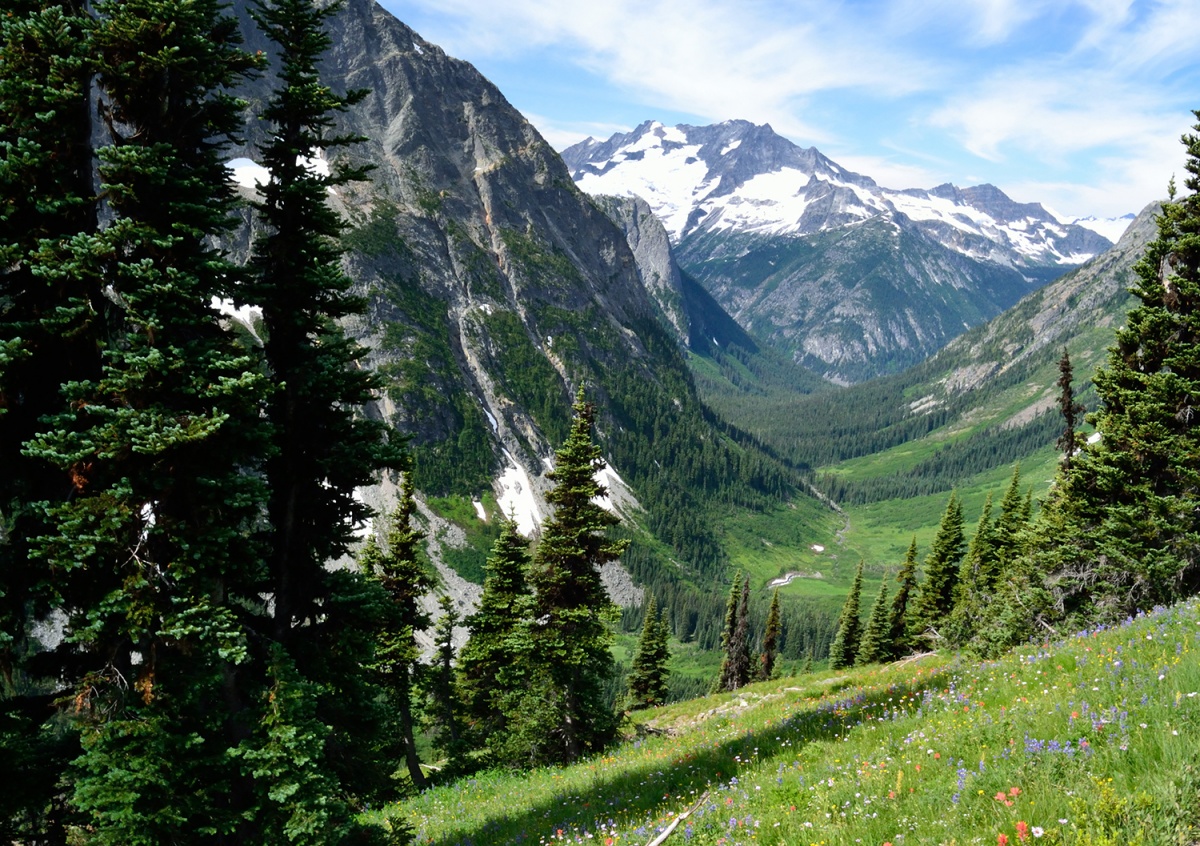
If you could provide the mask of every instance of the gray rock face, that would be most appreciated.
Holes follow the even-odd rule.
[[[368,97],[339,118],[337,130],[366,137],[343,154],[353,163],[374,165],[368,182],[340,188],[329,199],[355,227],[345,267],[370,302],[369,314],[348,327],[372,352],[364,364],[389,375],[391,385],[374,410],[419,445],[452,444],[450,448],[489,456],[495,496],[540,516],[551,512],[544,499],[548,462],[557,443],[547,430],[548,413],[530,408],[520,389],[522,374],[510,371],[514,348],[540,359],[557,384],[535,386],[565,419],[575,387],[583,382],[603,408],[607,364],[644,367],[648,381],[659,367],[685,368],[680,357],[646,352],[645,332],[667,333],[623,233],[572,182],[562,160],[495,87],[467,63],[448,56],[370,0],[349,0],[342,12],[328,23],[334,46],[323,62],[323,78],[337,90],[368,89]],[[465,612],[472,608],[478,591],[445,567],[437,545],[453,547],[454,536],[429,511],[424,517],[436,542],[430,552],[449,591]],[[270,72],[238,92],[259,112],[274,83]],[[623,601],[641,601],[628,576],[613,572],[605,577]],[[232,153],[250,158],[263,130],[252,117],[246,132],[246,146]],[[366,497],[381,510],[390,509],[394,492],[386,485]],[[269,50],[269,44],[247,23],[247,48]],[[519,497],[502,481],[505,477],[521,478]],[[235,12],[247,21],[248,0],[236,0]],[[645,243],[648,251],[657,236],[647,225]],[[236,247],[243,252],[250,240],[243,231]],[[621,507],[637,507],[631,494]]]

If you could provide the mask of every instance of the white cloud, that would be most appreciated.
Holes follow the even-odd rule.
[[[610,123],[587,121],[560,121],[548,116],[524,111],[524,117],[535,126],[544,139],[556,150],[562,150],[589,137],[602,140],[618,133],[626,133],[632,130],[632,126]]]

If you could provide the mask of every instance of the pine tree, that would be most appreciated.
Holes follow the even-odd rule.
[[[829,652],[830,669],[842,669],[853,665],[859,649],[861,634],[860,614],[862,579],[864,563],[860,561],[849,593],[845,601],[838,620],[836,632]]]
[[[1082,404],[1076,402],[1073,387],[1073,369],[1067,348],[1064,346],[1062,356],[1059,361],[1060,378],[1057,384],[1060,389],[1059,407],[1064,423],[1063,433],[1056,444],[1063,452],[1062,468],[1065,473],[1069,473],[1072,457],[1080,446],[1077,428],[1081,415],[1085,408]]]
[[[452,599],[446,594],[438,598],[440,613],[434,633],[434,664],[429,673],[428,691],[430,700],[429,717],[435,732],[433,746],[446,755],[449,768],[453,771],[460,767],[460,758],[465,751],[460,719],[462,707],[456,683],[455,665],[454,630],[461,620]]]
[[[931,632],[936,633],[943,619],[952,611],[959,564],[965,552],[962,506],[956,492],[952,492],[941,520],[931,550],[924,563],[924,575],[912,618],[915,627],[909,631],[914,642]]]
[[[502,743],[509,718],[502,702],[507,692],[528,688],[530,680],[527,674],[531,662],[528,634],[532,611],[532,596],[526,584],[526,574],[530,566],[529,544],[519,531],[515,520],[506,517],[501,523],[499,536],[485,565],[486,574],[479,608],[466,622],[470,635],[459,654],[458,671],[465,712],[474,746],[496,748]]]
[[[778,588],[773,593],[764,631],[762,647],[759,663],[758,676],[759,680],[769,680],[775,677],[777,673],[776,663],[778,656],[779,643],[781,632],[781,618]]]
[[[0,18],[0,587],[0,755],[19,776],[0,795],[0,842],[59,842],[65,837],[61,788],[69,761],[80,753],[75,735],[54,714],[54,692],[31,682],[28,660],[36,651],[28,641],[31,623],[62,603],[72,588],[31,553],[30,540],[48,531],[37,502],[60,502],[73,492],[71,472],[60,463],[24,454],[25,443],[43,433],[43,418],[69,410],[60,386],[71,381],[96,379],[101,368],[100,330],[113,305],[102,297],[99,273],[84,273],[71,248],[72,238],[92,235],[97,225],[92,183],[89,23],[82,2],[48,3],[13,0]],[[68,681],[74,675],[69,664],[42,653],[38,658],[43,675]]]
[[[1059,493],[1047,506],[1058,511],[1045,521],[1063,531],[1037,554],[1064,611],[1086,618],[1116,619],[1140,609],[1171,602],[1200,590],[1200,428],[1200,343],[1200,125],[1181,139],[1186,147],[1187,195],[1177,199],[1173,190],[1158,219],[1158,235],[1136,267],[1137,279],[1133,292],[1140,301],[1129,314],[1094,381],[1101,405],[1091,419],[1101,439],[1081,449],[1059,482]]]
[[[415,789],[422,789],[426,784],[415,743],[413,701],[419,653],[415,633],[428,627],[430,620],[420,607],[419,601],[433,586],[432,580],[419,560],[419,545],[425,534],[413,525],[416,510],[411,474],[405,474],[401,486],[399,500],[390,520],[385,549],[381,550],[372,536],[360,554],[360,566],[369,574],[375,574],[388,596],[391,605],[387,628],[380,633],[376,656],[376,668],[398,722],[397,728],[408,773]]]
[[[605,683],[614,671],[610,649],[613,636],[609,626],[616,618],[616,609],[601,584],[599,567],[618,558],[629,544],[626,540],[612,541],[603,532],[620,521],[594,501],[608,492],[595,478],[606,466],[599,447],[593,443],[591,433],[594,410],[580,387],[573,407],[574,415],[567,440],[556,453],[555,469],[547,475],[555,484],[546,497],[556,510],[544,524],[529,579],[534,589],[535,603],[531,636],[535,657],[545,671],[543,681],[551,687],[541,692],[557,715],[554,738],[558,745],[550,754],[552,760],[570,761],[609,742],[615,730],[615,716],[602,700]]]
[[[1028,498],[1022,495],[1020,488],[1020,467],[1018,463],[1014,468],[1009,487],[1001,501],[1000,512],[994,527],[993,540],[996,552],[996,563],[993,569],[985,571],[984,585],[988,587],[993,587],[1001,576],[1006,564],[1022,551],[1024,540],[1024,534],[1030,519],[1030,504]]]
[[[856,666],[886,661],[890,653],[890,645],[887,640],[889,611],[887,583],[885,579],[881,583],[879,592],[872,608],[867,627],[863,632],[854,662]]]
[[[388,444],[384,424],[363,418],[356,410],[371,401],[380,379],[357,364],[366,350],[346,337],[336,321],[363,311],[364,301],[349,294],[351,281],[340,269],[342,221],[328,203],[328,191],[365,177],[366,170],[335,162],[328,176],[314,170],[311,161],[362,139],[333,133],[334,117],[365,97],[365,90],[338,96],[318,78],[317,62],[331,45],[324,21],[341,11],[342,3],[319,5],[305,0],[255,0],[254,19],[279,50],[278,86],[262,113],[270,138],[258,153],[271,178],[259,188],[263,199],[255,204],[261,229],[250,261],[251,277],[234,293],[239,301],[260,304],[265,332],[264,352],[271,377],[279,386],[266,408],[272,425],[273,452],[265,467],[270,493],[268,515],[272,527],[269,557],[273,581],[275,639],[283,643],[310,630],[300,622],[313,620],[328,576],[323,564],[346,554],[354,528],[369,515],[369,508],[353,496],[355,489],[373,482],[381,469],[401,470],[401,453]]]
[[[956,646],[962,646],[972,639],[984,618],[995,578],[999,570],[999,549],[995,522],[992,518],[992,495],[989,491],[967,552],[960,565],[955,590],[954,606],[948,619],[943,626],[942,635]]]
[[[722,638],[725,645],[723,661],[716,690],[721,691],[732,691],[749,684],[751,673],[749,618],[749,576],[745,576],[739,585],[736,579],[730,595],[730,603],[733,609],[732,619],[727,612],[727,636]]]
[[[902,657],[912,651],[913,646],[909,634],[912,627],[910,620],[910,602],[916,589],[917,551],[917,540],[914,534],[904,561],[896,577],[898,588],[892,602],[888,630],[888,642],[890,646],[890,657],[894,659]]]
[[[667,638],[669,630],[665,614],[659,615],[653,594],[648,592],[643,627],[628,678],[628,706],[631,711],[665,704],[667,695],[668,668],[669,652]]]

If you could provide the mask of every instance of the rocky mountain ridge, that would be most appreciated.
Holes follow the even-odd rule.
[[[639,195],[665,223],[681,265],[752,335],[776,347],[794,361],[842,385],[897,371],[922,361],[962,331],[997,315],[1029,292],[1107,248],[1111,243],[1092,229],[1063,222],[1036,203],[1016,203],[992,185],[892,191],[835,163],[814,148],[802,149],[765,127],[738,120],[705,127],[665,127],[653,121],[601,143],[590,139],[563,152],[577,185],[595,195]]]

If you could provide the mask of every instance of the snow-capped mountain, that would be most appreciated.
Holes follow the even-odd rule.
[[[1069,222],[1097,232],[1115,243],[1119,240],[1136,218],[1132,212],[1123,216],[1115,218],[1098,218],[1091,216],[1074,218]]]
[[[883,188],[869,177],[846,170],[814,148],[803,149],[775,133],[770,126],[735,120],[708,126],[666,126],[650,120],[627,134],[616,134],[603,143],[588,138],[562,152],[579,188],[593,195],[636,195],[646,200],[677,243],[696,233],[727,231],[768,235],[809,235],[871,218],[904,216],[944,246],[970,257],[1011,266],[1079,265],[1113,244],[1103,226],[1063,222],[1038,203],[1016,203],[991,184],[961,189],[947,183],[929,190]]]
[[[589,194],[640,196],[664,223],[681,264],[746,329],[832,381],[852,382],[895,371],[923,360],[966,329],[999,314],[1027,294],[1111,246],[1111,241],[1093,228],[1062,220],[1038,203],[1017,203],[991,184],[964,188],[947,184],[930,189],[892,190],[841,166],[813,148],[802,149],[764,125],[731,120],[717,125],[667,127],[654,121],[604,141],[589,139],[562,152],[576,185]]]

